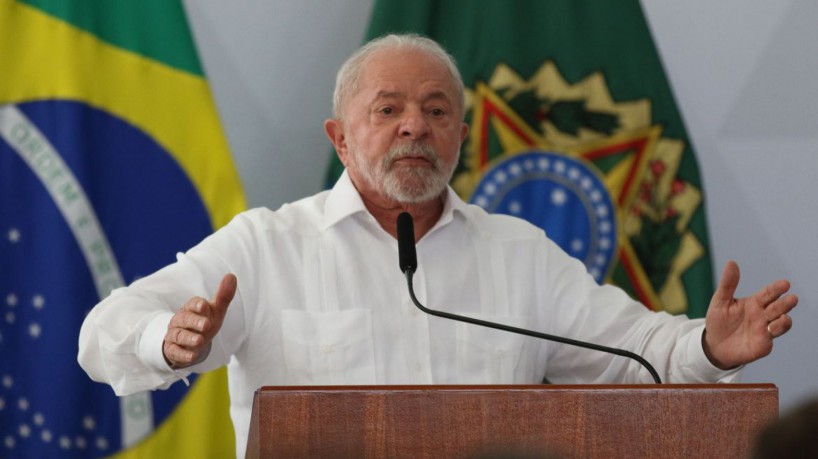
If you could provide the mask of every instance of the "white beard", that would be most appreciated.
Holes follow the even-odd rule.
[[[388,150],[382,161],[378,163],[367,164],[362,161],[359,152],[353,147],[350,151],[353,164],[370,187],[379,191],[388,198],[401,203],[416,204],[430,201],[440,196],[446,188],[453,174],[457,160],[450,165],[444,164],[439,154],[429,145],[423,143],[398,144]],[[422,167],[394,167],[394,163],[399,159],[408,156],[422,156],[431,163],[432,168]]]

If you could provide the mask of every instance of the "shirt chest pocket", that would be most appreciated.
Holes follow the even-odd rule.
[[[370,311],[362,308],[342,311],[328,312],[313,312],[298,310],[283,310],[281,318],[284,357],[287,368],[287,378],[290,385],[327,385],[376,384],[376,376],[374,349]]]

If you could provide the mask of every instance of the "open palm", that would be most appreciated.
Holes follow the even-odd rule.
[[[724,268],[721,280],[717,289],[711,300],[706,317],[706,331],[704,343],[705,352],[715,366],[724,369],[731,368],[751,362],[767,355],[772,351],[773,339],[786,333],[792,327],[792,319],[786,314],[797,305],[798,299],[794,294],[786,294],[790,288],[790,283],[785,280],[779,280],[769,284],[751,296],[736,299],[734,295],[740,279],[739,268],[735,262],[729,261]]]

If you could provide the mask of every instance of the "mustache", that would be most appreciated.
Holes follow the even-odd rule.
[[[435,170],[440,170],[441,166],[441,158],[439,154],[434,148],[427,144],[423,143],[406,143],[396,145],[390,148],[387,152],[384,158],[384,166],[386,170],[390,170],[395,161],[408,157],[420,157],[430,162]]]

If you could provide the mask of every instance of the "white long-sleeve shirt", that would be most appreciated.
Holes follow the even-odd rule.
[[[276,210],[256,209],[243,213],[161,271],[116,291],[92,310],[81,328],[79,362],[93,380],[109,383],[119,396],[166,387],[193,371],[202,372],[228,365],[232,420],[235,428],[238,458],[244,456],[254,390],[265,385],[500,384],[537,384],[546,376],[552,383],[650,383],[653,379],[639,364],[629,359],[425,315],[412,304],[398,261],[397,242],[371,217],[346,173],[333,189]],[[450,188],[441,219],[417,244],[419,266],[413,281],[419,301],[431,308],[630,350],[644,356],[667,382],[730,382],[737,373],[720,371],[709,362],[702,350],[703,321],[649,311],[615,287],[597,285],[582,263],[568,256],[538,228],[513,217],[488,214],[478,207],[464,203]],[[207,359],[183,371],[170,370],[162,355],[162,343],[171,315],[193,296],[211,298],[225,273],[237,275],[238,289]]]

